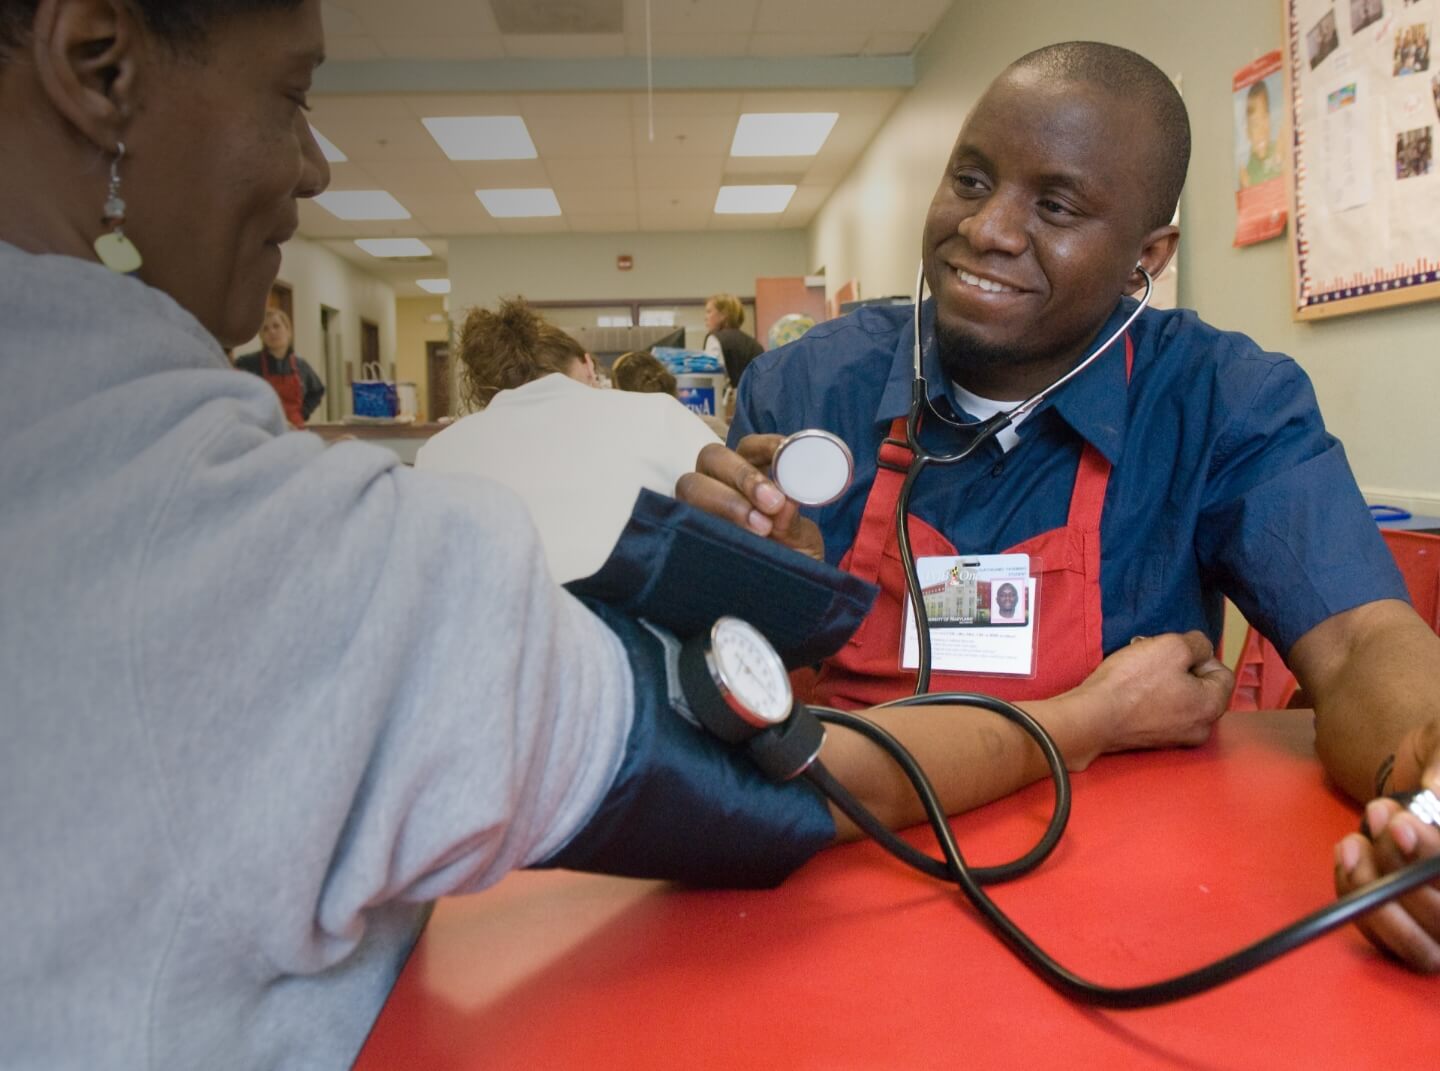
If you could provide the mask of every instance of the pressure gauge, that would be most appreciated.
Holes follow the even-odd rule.
[[[681,654],[681,678],[686,697],[698,719],[714,734],[734,744],[785,721],[793,708],[793,696],[786,667],[772,645],[756,628],[739,618],[728,616],[718,619],[708,633],[687,643]]]

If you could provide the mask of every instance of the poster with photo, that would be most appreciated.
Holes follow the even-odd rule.
[[[1287,216],[1283,140],[1283,90],[1282,53],[1276,50],[1237,71],[1232,80],[1232,97],[1234,113],[1234,136],[1236,208],[1235,246],[1244,246],[1280,236],[1285,230]]]
[[[1286,93],[1286,172],[1296,319],[1311,319],[1440,297],[1440,169],[1435,158],[1435,139],[1440,133],[1440,71],[1431,55],[1440,0],[1283,0],[1288,44],[1282,82]]]

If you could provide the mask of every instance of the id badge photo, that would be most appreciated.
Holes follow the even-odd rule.
[[[916,562],[930,636],[932,669],[939,672],[1029,677],[1036,673],[1035,623],[1038,613],[1038,565],[1026,554],[923,557]],[[911,600],[906,596],[900,667],[918,669],[918,648]]]

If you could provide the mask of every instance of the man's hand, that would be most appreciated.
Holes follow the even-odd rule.
[[[676,486],[676,498],[761,536],[769,538],[818,560],[824,559],[823,539],[815,523],[800,514],[798,505],[783,494],[767,475],[774,455],[783,439],[780,434],[748,435],[738,443],[738,451],[732,451],[718,444],[706,445],[698,455],[696,471],[682,476]]]
[[[1340,896],[1413,862],[1440,855],[1440,830],[1405,810],[1393,800],[1382,798],[1368,802],[1364,819],[1370,838],[1358,833],[1348,835],[1335,846],[1335,887]],[[1372,943],[1419,971],[1440,974],[1440,882],[1416,890],[1359,919],[1357,925]],[[1397,756],[1389,788],[1399,792],[1423,787],[1440,796],[1440,718],[1406,735]]]
[[[1193,631],[1132,640],[1130,645],[1109,655],[1089,678],[1070,693],[1092,710],[1091,730],[1082,746],[1064,751],[1071,770],[1083,769],[1101,753],[1173,746],[1198,746],[1209,739],[1213,726],[1225,710],[1234,685],[1234,674],[1217,659],[1212,645],[1204,633]]]

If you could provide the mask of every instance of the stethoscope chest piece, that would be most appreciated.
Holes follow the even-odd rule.
[[[847,445],[835,435],[819,429],[805,429],[788,436],[777,449],[771,464],[771,477],[787,497],[803,505],[822,506],[837,500],[849,486],[854,472],[853,456]]]

